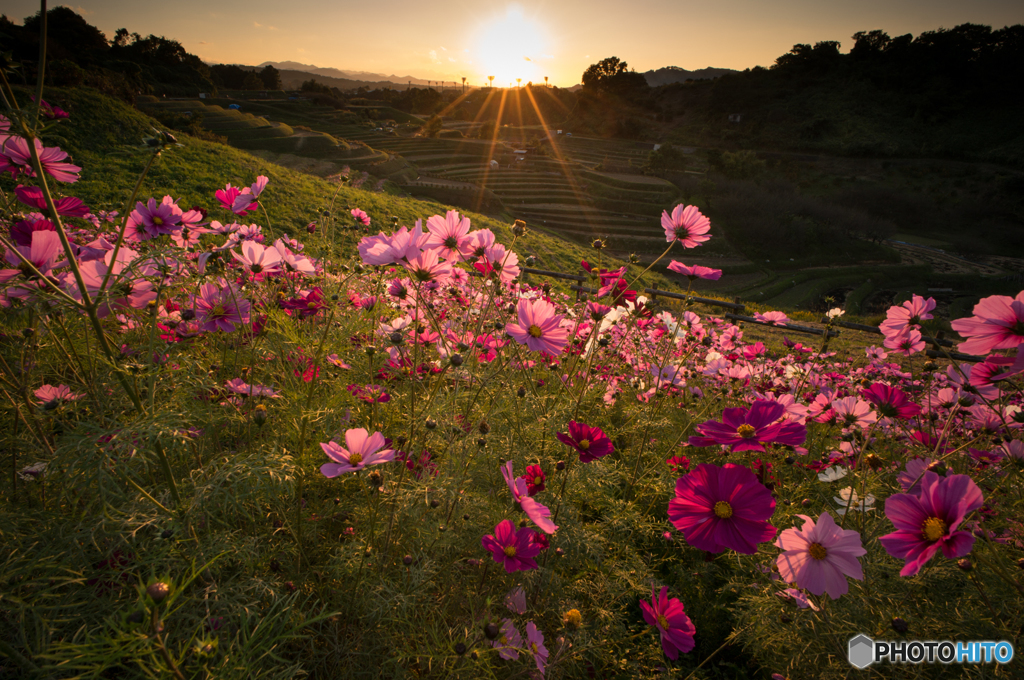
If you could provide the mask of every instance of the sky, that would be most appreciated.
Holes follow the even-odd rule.
[[[344,70],[453,81],[482,86],[492,74],[496,85],[507,85],[518,79],[567,87],[578,83],[587,66],[615,55],[639,72],[672,65],[692,70],[708,67],[741,69],[770,65],[795,44],[835,40],[848,52],[854,32],[881,29],[894,36],[977,22],[997,28],[1024,22],[1024,3],[1020,0],[846,0],[608,0],[382,0],[375,2],[343,0],[173,0],[72,0],[66,4],[111,37],[117,28],[174,39],[208,62],[255,65],[268,61],[291,61]],[[38,11],[39,3],[28,0],[4,0],[0,10],[16,23]]]

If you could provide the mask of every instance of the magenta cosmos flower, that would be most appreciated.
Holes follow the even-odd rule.
[[[847,576],[863,581],[863,572],[857,557],[866,554],[859,532],[838,527],[829,513],[823,513],[816,522],[806,515],[797,515],[805,522],[801,529],[793,528],[782,531],[775,544],[784,551],[777,559],[780,575],[788,583],[793,583],[815,595],[826,593],[834,600],[848,592]]]
[[[662,587],[659,595],[652,583],[652,595],[650,604],[644,601],[639,602],[645,621],[650,625],[657,628],[660,634],[662,646],[665,654],[670,660],[676,660],[680,652],[687,653],[694,648],[695,627],[686,613],[680,599],[667,597],[668,587]]]
[[[534,532],[525,526],[516,530],[511,520],[504,520],[495,527],[494,535],[487,535],[482,538],[482,546],[492,552],[493,557],[496,562],[502,563],[507,573],[519,571],[537,569],[538,565],[533,558],[540,552],[541,548],[532,539]]]
[[[688,277],[692,281],[696,279],[713,280],[720,280],[723,271],[699,265],[687,266],[677,261],[673,261],[666,267],[671,271],[681,274]]]
[[[575,449],[579,454],[581,463],[590,462],[614,452],[614,445],[601,429],[571,420],[568,425],[569,434],[561,433],[556,433],[556,438],[561,442]]]
[[[522,477],[516,478],[513,471],[513,463],[510,459],[501,467],[501,471],[514,500],[534,524],[547,534],[553,534],[558,528],[550,518],[552,513],[549,508],[535,500],[530,495],[526,481]]]
[[[540,465],[527,465],[525,476],[519,478],[524,481],[527,487],[527,492],[530,497],[541,491],[545,490],[545,486],[546,476]]]
[[[519,659],[519,651],[522,647],[523,641],[521,635],[518,631],[513,623],[510,619],[504,618],[500,630],[499,638],[491,643],[494,648],[498,650],[499,657],[503,659],[513,661]]]
[[[520,300],[517,307],[519,323],[511,323],[506,326],[507,331],[518,343],[526,345],[530,350],[555,355],[559,354],[567,343],[568,331],[560,326],[563,317],[556,315],[554,305],[544,300]]]
[[[923,565],[940,549],[947,558],[954,559],[969,554],[976,538],[969,532],[956,530],[964,518],[983,504],[983,494],[971,478],[965,475],[951,475],[941,479],[935,472],[925,471],[918,495],[906,494],[894,494],[886,500],[885,513],[897,530],[878,539],[890,556],[906,560],[900,576],[912,576],[918,573]]]
[[[699,436],[690,436],[689,445],[703,447],[717,444],[729,446],[732,452],[755,451],[764,452],[764,444],[781,444],[795,447],[806,440],[806,427],[794,421],[777,422],[785,415],[785,405],[772,400],[757,400],[748,410],[741,407],[728,408],[723,411],[722,422],[708,420],[694,428]]]
[[[967,340],[959,344],[958,350],[971,354],[984,355],[996,349],[1013,349],[1024,341],[1024,290],[1014,298],[998,295],[983,298],[973,309],[974,316],[951,321],[952,328]]]
[[[41,188],[28,186],[18,185],[15,190],[16,197],[21,202],[40,211],[47,211],[48,207],[43,195]],[[54,198],[54,204],[57,211],[61,216],[83,217],[91,211],[80,199],[74,197]]]
[[[0,149],[0,172],[9,172],[13,178],[20,172],[32,177],[36,176],[31,166],[31,152],[26,139],[18,136],[10,136],[4,141],[1,136],[2,145]],[[64,161],[68,158],[68,153],[63,151],[58,147],[44,147],[40,139],[34,139],[34,144],[41,165],[44,171],[58,181],[66,183],[73,183],[78,181],[78,174],[82,168]]]
[[[371,436],[365,428],[349,429],[345,435],[345,441],[347,448],[343,447],[332,441],[320,444],[325,453],[335,462],[322,465],[320,469],[322,474],[328,478],[332,478],[344,473],[360,470],[369,465],[393,461],[396,453],[393,449],[383,449],[386,444],[386,440],[380,432],[375,432]]]
[[[894,418],[910,418],[921,413],[921,407],[909,399],[907,394],[897,388],[881,383],[876,383],[861,392],[864,398],[874,404],[879,414],[885,417]]]
[[[666,234],[666,240],[670,243],[678,241],[686,248],[693,248],[710,239],[707,234],[710,228],[710,220],[700,212],[696,206],[684,206],[680,204],[675,207],[670,215],[667,211],[663,211],[661,222]]]
[[[755,554],[758,544],[772,539],[778,530],[767,522],[774,512],[776,503],[767,488],[759,482],[753,472],[743,466],[728,463],[723,467],[703,463],[676,482],[675,497],[669,502],[668,515],[673,525],[683,533],[687,542],[699,549],[711,552],[721,552],[728,549],[745,554]]]
[[[371,220],[369,216],[362,209],[355,208],[350,211],[350,213],[356,221],[364,226],[370,226]]]

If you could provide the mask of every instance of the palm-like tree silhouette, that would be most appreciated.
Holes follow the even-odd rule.
[[[546,89],[548,86],[548,76],[544,76],[545,84]]]
[[[493,87],[493,81],[495,77],[496,76],[491,75],[487,77],[490,83],[490,87]]]
[[[516,78],[517,88],[519,88],[521,82],[521,78]]]
[[[463,90],[465,93],[465,89],[466,77],[462,77],[461,79],[463,84]]]

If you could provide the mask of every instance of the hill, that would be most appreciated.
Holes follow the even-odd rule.
[[[688,80],[710,80],[731,73],[736,73],[735,69],[708,67],[692,71],[674,66],[670,66],[644,72],[643,75],[648,85],[652,87],[684,82]]]
[[[406,84],[411,81],[415,85],[425,85],[432,81],[417,78],[410,75],[403,76],[389,75],[360,71],[347,71],[329,67],[319,67],[292,61],[277,62],[267,61],[260,64],[257,68],[262,68],[268,65],[273,66],[279,70],[296,71],[338,79],[368,82],[384,82],[394,84]]]

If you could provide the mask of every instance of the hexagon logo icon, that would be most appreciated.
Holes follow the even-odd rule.
[[[848,659],[851,665],[859,669],[863,669],[870,665],[874,660],[874,645],[872,640],[863,634],[859,635],[851,639],[848,644]]]

